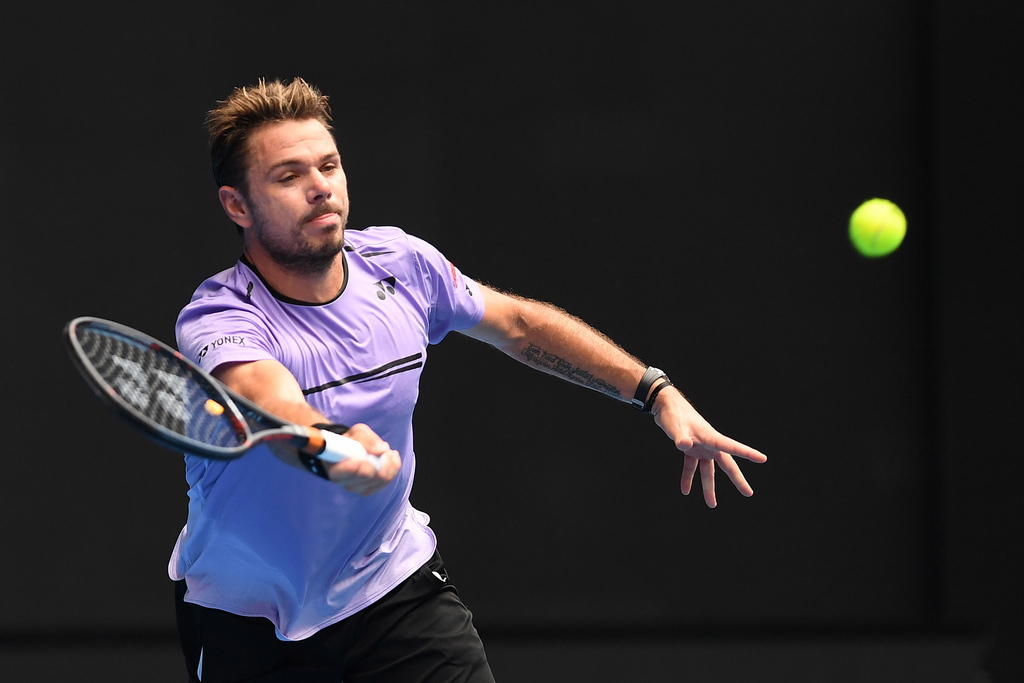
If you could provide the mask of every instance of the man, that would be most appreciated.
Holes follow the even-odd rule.
[[[408,504],[415,463],[411,424],[426,348],[454,330],[494,346],[522,362],[599,391],[648,412],[683,453],[682,493],[687,494],[699,469],[706,504],[715,507],[715,469],[720,467],[743,495],[753,495],[733,456],[763,463],[765,455],[716,432],[657,368],[647,368],[594,329],[554,306],[505,294],[469,279],[430,245],[392,226],[345,232],[349,206],[346,179],[331,129],[327,98],[300,79],[237,89],[208,116],[213,167],[223,209],[243,234],[243,255],[235,266],[205,281],[178,317],[178,347],[239,393],[289,421],[333,429],[361,442],[379,462],[356,458],[329,465],[303,453],[256,451],[230,464],[186,456],[190,511],[168,567],[177,584],[179,629],[192,680],[371,681],[493,681],[470,614],[447,579],[427,517]],[[325,473],[329,482],[305,470]]]

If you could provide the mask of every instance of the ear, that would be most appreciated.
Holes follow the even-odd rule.
[[[235,223],[242,228],[250,228],[253,224],[252,215],[242,194],[235,188],[228,186],[222,186],[218,192],[219,198],[223,208],[230,219]]]

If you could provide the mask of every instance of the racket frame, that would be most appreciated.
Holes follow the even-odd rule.
[[[63,338],[73,363],[95,395],[120,417],[162,446],[211,459],[228,460],[238,458],[258,444],[274,441],[284,441],[309,453],[317,453],[325,449],[325,437],[319,429],[289,423],[263,410],[251,402],[235,393],[178,351],[160,341],[133,328],[105,319],[83,315],[66,323]],[[79,339],[79,330],[82,326],[97,329],[107,328],[112,335],[154,353],[172,358],[175,363],[187,371],[225,411],[225,416],[239,440],[239,445],[231,447],[216,446],[180,434],[157,423],[120,395],[118,391],[107,382],[90,360]],[[254,433],[250,424],[251,420],[266,428]],[[250,415],[248,420],[239,405]]]

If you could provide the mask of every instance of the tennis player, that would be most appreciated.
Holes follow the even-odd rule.
[[[714,430],[659,369],[645,366],[603,335],[555,306],[501,292],[471,279],[431,245],[393,226],[345,231],[350,199],[325,96],[301,79],[238,88],[208,114],[213,170],[223,208],[242,234],[242,255],[232,267],[204,281],[180,314],[176,329],[179,349],[239,393],[289,421],[346,431],[384,461],[379,471],[363,460],[331,464],[328,481],[302,469],[310,458],[294,453],[284,456],[293,468],[264,448],[229,463],[186,456],[189,514],[169,561],[169,574],[176,582],[179,633],[191,681],[484,682],[493,680],[472,616],[449,581],[426,515],[409,504],[416,464],[411,421],[427,347],[455,331],[494,346],[523,363],[594,390],[648,413],[682,453],[681,491],[687,495],[699,469],[705,503],[714,508],[716,467],[747,497],[753,493],[734,458],[764,463],[765,455]]]

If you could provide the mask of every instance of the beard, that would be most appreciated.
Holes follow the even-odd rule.
[[[324,205],[302,218],[291,234],[276,234],[268,227],[264,218],[253,206],[253,236],[273,261],[283,268],[302,275],[314,275],[324,273],[332,266],[338,253],[342,251],[344,243],[344,230],[347,223],[347,213],[335,205]],[[341,225],[324,231],[324,238],[318,241],[311,240],[303,231],[302,226],[309,220],[330,212],[337,213],[341,220]]]

